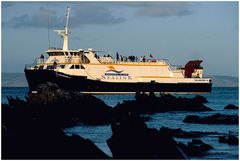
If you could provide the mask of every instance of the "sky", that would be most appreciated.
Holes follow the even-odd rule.
[[[2,72],[24,73],[24,65],[33,63],[34,59],[46,51],[49,46],[49,41],[51,47],[62,47],[62,39],[52,30],[57,29],[63,29],[66,19],[66,9],[68,5],[71,9],[69,23],[70,36],[69,37],[69,49],[85,49],[92,48],[98,51],[104,51],[113,55],[117,52],[123,55],[147,56],[151,54],[155,58],[164,59],[168,59],[171,64],[176,65],[184,65],[190,60],[198,59],[203,60],[204,75],[215,75],[238,76],[239,70],[238,40],[239,33],[238,2],[192,2],[188,1],[168,2],[164,1],[144,2],[99,2],[88,2],[84,1],[80,2],[75,1],[73,2],[19,2],[1,1],[1,50]]]

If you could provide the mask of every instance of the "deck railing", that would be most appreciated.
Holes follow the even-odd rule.
[[[144,61],[132,61],[128,60],[126,61],[122,60],[124,61],[118,61],[120,60],[117,61],[116,59],[112,59],[107,61],[103,60],[98,60],[103,64],[161,64],[168,65],[168,64],[165,60],[161,59],[148,59]]]
[[[147,65],[155,64],[158,65],[158,64],[167,65],[170,71],[171,70],[182,70],[182,67],[180,66],[175,66],[171,65],[167,59],[147,59],[144,61],[131,61],[129,60],[125,61],[121,61],[114,59],[109,59],[108,61],[104,61],[100,59],[97,60],[99,60],[101,64],[120,64],[126,64],[132,65],[130,64]],[[54,62],[52,62],[46,63],[46,62],[48,58],[36,58],[33,64],[26,64],[25,67],[27,69],[33,69],[38,68],[37,66],[46,64],[51,65],[51,64],[54,65]],[[57,62],[57,65],[62,64],[80,63],[85,64],[79,57],[70,57],[72,58],[67,58],[63,61],[65,62]]]
[[[47,58],[36,58],[32,64],[25,64],[25,69],[32,69],[37,68],[38,65],[42,65],[46,62]]]

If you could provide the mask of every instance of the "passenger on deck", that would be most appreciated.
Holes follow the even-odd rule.
[[[107,57],[113,58],[112,57],[112,56],[108,54]]]
[[[57,62],[55,60],[53,64],[54,68],[55,70],[57,67]]]
[[[136,61],[135,60],[135,56],[132,55],[127,58],[132,62]]]
[[[142,62],[146,62],[146,59],[144,55],[142,60],[144,61]]]
[[[117,51],[116,54],[116,60],[119,61],[119,55]]]
[[[41,54],[40,59],[41,63],[44,63],[44,56],[45,55]]]

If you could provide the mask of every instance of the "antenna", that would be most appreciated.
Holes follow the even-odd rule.
[[[49,30],[50,26],[49,21],[49,9],[48,11],[48,46],[50,49],[50,35]]]
[[[68,23],[70,11],[70,7],[67,7],[67,13],[66,18],[67,16],[66,25],[64,28],[64,30],[53,30],[56,32],[62,37],[64,41],[63,42],[63,50],[66,50],[64,51],[68,50],[68,33],[69,35],[68,28]]]
[[[66,17],[67,17],[65,29],[66,32],[66,27],[68,30],[68,24],[70,11],[70,7],[67,7],[67,13]],[[68,34],[67,32],[66,34]]]

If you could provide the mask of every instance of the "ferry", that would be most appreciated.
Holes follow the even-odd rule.
[[[203,67],[201,66],[202,60],[191,60],[187,62],[185,66],[175,66],[170,64],[168,60],[162,59],[154,59],[151,54],[149,57],[143,56],[139,57],[135,56],[123,56],[118,53],[114,57],[109,54],[101,54],[97,51],[95,51],[91,48],[84,50],[83,49],[73,50],[68,49],[68,39],[69,35],[68,22],[70,12],[70,8],[67,7],[66,24],[63,30],[53,30],[56,32],[63,38],[63,48],[50,48],[46,51],[47,57],[43,55],[36,59],[34,63],[26,65],[24,71],[31,91],[35,91],[39,85],[48,82],[56,84],[61,88],[69,90],[78,91],[89,93],[108,93],[121,92],[125,93],[132,92],[171,92],[182,93],[186,92],[194,93],[211,92],[212,83],[210,78],[203,78]]]

